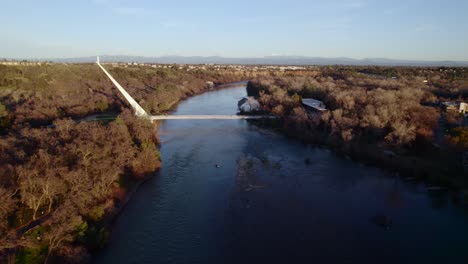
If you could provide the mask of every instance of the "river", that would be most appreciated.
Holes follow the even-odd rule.
[[[159,173],[140,187],[113,225],[109,245],[95,256],[95,263],[365,263],[468,263],[468,216],[466,211],[456,205],[458,200],[440,192],[427,190],[425,185],[336,155],[325,148],[308,146],[245,120],[169,120],[162,122],[158,130],[161,142],[162,167]],[[205,93],[181,102],[173,114],[234,114],[237,110],[237,101],[246,95],[245,85]]]

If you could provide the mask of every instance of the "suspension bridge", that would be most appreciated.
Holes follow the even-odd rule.
[[[130,105],[134,111],[135,115],[139,117],[148,119],[152,121],[157,120],[247,120],[270,119],[275,119],[275,116],[261,115],[149,115],[137,102],[126,90],[122,87],[100,63],[99,57],[97,57],[97,64],[112,82],[121,93]]]

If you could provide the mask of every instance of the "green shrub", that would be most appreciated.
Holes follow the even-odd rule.
[[[105,209],[99,206],[95,206],[88,215],[90,219],[96,222],[99,222],[103,217],[105,213]]]
[[[7,112],[6,106],[1,103],[0,104],[0,118],[5,117],[8,115],[8,110]]]

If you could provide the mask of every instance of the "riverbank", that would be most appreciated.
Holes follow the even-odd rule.
[[[233,88],[237,86],[247,85],[248,81],[238,81],[240,82],[235,82],[224,84],[218,84],[212,87],[208,86],[204,89],[190,94],[187,94],[180,98],[172,102],[167,104],[167,109],[158,114],[164,115],[167,115],[173,113],[177,106],[179,102],[186,100],[191,97],[195,96],[211,91]]]
[[[338,153],[363,162],[405,175],[410,178],[414,177],[426,182],[429,188],[438,188],[450,190],[464,190],[468,189],[461,160],[461,152],[455,148],[435,146],[432,140],[432,132],[436,127],[439,114],[434,108],[424,106],[419,103],[425,95],[419,88],[407,88],[401,84],[412,85],[413,80],[403,80],[395,83],[387,90],[381,89],[373,90],[361,87],[365,81],[376,81],[367,79],[346,83],[340,80],[299,76],[258,78],[249,83],[248,89],[249,95],[258,97],[265,112],[282,117],[282,122],[271,123],[273,128],[283,133],[309,143],[327,146]],[[321,113],[305,110],[301,103],[301,98],[315,97],[324,101],[329,109]],[[318,86],[312,88],[307,86],[312,83]],[[321,85],[329,88],[317,88]]]
[[[463,177],[447,177],[447,175],[463,175],[464,171],[457,159],[456,154],[445,156],[435,149],[429,152],[423,153],[416,153],[411,156],[406,156],[398,152],[363,142],[354,142],[351,144],[345,144],[342,142],[336,142],[334,138],[330,138],[328,132],[314,131],[312,135],[301,130],[296,130],[291,124],[287,125],[288,121],[283,120],[281,121],[266,121],[258,122],[258,125],[265,128],[269,128],[295,139],[299,140],[303,143],[326,147],[333,151],[337,154],[365,164],[382,168],[389,171],[399,173],[403,176],[416,179],[425,182],[430,187],[437,187],[448,190],[459,191],[468,187],[465,182]]]

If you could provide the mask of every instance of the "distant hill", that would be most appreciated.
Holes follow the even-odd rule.
[[[381,58],[377,58],[355,59],[343,57],[337,58],[312,57],[296,56],[269,56],[254,58],[233,58],[214,56],[205,57],[199,56],[168,56],[154,57],[132,56],[118,56],[105,55],[100,56],[101,62],[138,62],[142,63],[181,64],[252,64],[275,65],[354,65],[365,66],[369,65],[384,66],[443,66],[468,67],[468,61],[431,61],[409,60],[401,60]],[[96,61],[96,57],[80,57],[78,58],[46,59],[36,59],[39,60],[46,60],[55,62],[78,63],[87,63]]]

